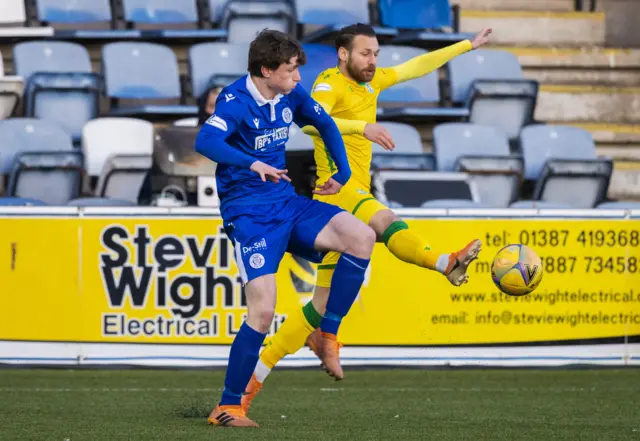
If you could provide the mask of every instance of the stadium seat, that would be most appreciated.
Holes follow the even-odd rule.
[[[512,203],[508,208],[521,209],[569,209],[573,208],[571,205],[549,201],[524,200],[520,200]]]
[[[208,0],[209,16],[212,23],[217,24],[221,23],[225,6],[228,0]]]
[[[405,44],[424,48],[435,49],[473,37],[469,34],[459,32],[459,7],[451,8],[449,0],[378,0],[378,7],[381,25],[390,28],[395,28],[399,30],[398,35],[394,40],[394,44]]]
[[[199,29],[198,0],[122,0],[125,21],[132,27],[144,29],[142,35],[151,38],[165,39],[169,38],[186,40],[191,39],[199,40],[206,39],[218,39],[226,37],[226,32],[220,29]]]
[[[0,206],[46,206],[47,204],[42,201],[35,199],[15,197],[0,197]]]
[[[337,66],[337,53],[335,47],[327,44],[306,43],[302,45],[306,55],[307,63],[299,68],[299,72],[301,76],[301,85],[307,92],[311,93],[312,88],[319,74],[327,69]]]
[[[153,43],[142,43],[118,42],[106,44],[102,50],[102,61],[106,94],[112,101],[111,115],[128,116],[139,116],[149,119],[160,117],[172,117],[191,116],[197,113],[197,107],[163,103],[170,102],[177,103],[181,98],[181,90],[177,59],[175,53],[168,47]],[[142,104],[146,102],[163,102],[162,105]]]
[[[399,203],[406,207],[419,207],[427,201],[438,199],[464,199],[479,202],[475,185],[468,175],[461,173],[449,173],[422,171],[388,171],[382,170],[373,173],[372,179],[374,195],[383,203],[389,200]]]
[[[99,176],[95,194],[99,197],[108,197],[136,202],[142,186],[152,164],[152,159],[154,140],[154,131],[153,126],[150,122],[136,119],[124,118],[101,118],[90,121],[86,124],[83,131],[82,145],[85,159],[85,167],[88,175],[92,177]]]
[[[509,142],[505,134],[493,127],[476,125],[468,123],[450,123],[438,125],[434,130],[434,150],[438,170],[445,172],[464,172],[470,175],[477,187],[479,196],[479,202],[488,206],[497,207],[506,207],[517,198],[519,191],[524,169],[523,159],[518,156],[511,155]]]
[[[463,105],[469,110],[469,122],[477,124],[494,126],[505,132],[512,142],[518,139],[521,128],[533,122],[533,116],[537,100],[538,84],[535,80],[527,80],[523,78],[521,66],[516,56],[506,51],[487,49],[479,49],[464,54],[455,58],[448,63],[452,100],[457,105]]]
[[[174,121],[172,125],[179,127],[197,127],[198,125],[198,118],[196,117],[187,117],[189,118],[184,118]]]
[[[597,207],[599,209],[611,209],[634,210],[640,210],[640,202],[634,201],[611,201],[607,202],[600,203]]]
[[[488,208],[480,203],[475,202],[471,200],[461,199],[435,199],[428,201],[424,202],[421,206],[421,208],[444,208],[448,209],[453,208]]]
[[[549,201],[567,204],[577,208],[592,208],[605,199],[613,168],[613,162],[607,158],[597,157],[594,142],[590,133],[583,129],[574,127],[539,125],[526,126],[521,133],[520,142],[525,165],[525,178],[536,182],[533,199]]]
[[[466,108],[440,108],[441,99],[438,72],[435,71],[428,75],[395,85],[383,91],[380,95],[379,100],[378,119],[411,122],[443,121],[463,118],[469,115]],[[402,46],[381,46],[378,62],[379,67],[391,67],[405,62],[417,56],[424,55],[426,51],[418,48]]]
[[[189,50],[188,58],[192,92],[197,97],[201,95],[212,86],[225,86],[231,83],[247,73],[249,43],[229,43],[217,42],[215,43],[202,43],[192,46]]]
[[[100,77],[91,72],[91,64],[87,50],[79,44],[67,42],[44,41],[17,43],[13,51],[15,69],[17,74],[25,78],[26,83],[25,98],[25,116],[53,121],[66,130],[77,143],[80,139],[83,125],[88,121],[98,116],[101,85]]]
[[[2,58],[2,54],[0,52],[0,120],[2,120],[10,117],[18,106],[22,97],[24,89],[24,78],[20,76],[5,76]]]
[[[243,42],[250,43],[256,36],[261,31],[266,28],[281,31],[289,34],[295,30],[295,22],[294,15],[291,4],[285,1],[277,2],[251,2],[240,0],[230,0],[226,5],[223,14],[222,23],[222,27],[227,30],[228,36],[226,40],[232,43],[237,42]]]
[[[130,201],[126,200],[121,200],[108,198],[92,197],[88,197],[84,198],[79,198],[69,201],[67,205],[70,206],[82,207],[95,206],[135,206],[136,204]]]
[[[23,26],[27,20],[24,0],[3,0],[0,15],[0,26]]]
[[[36,7],[37,18],[41,23],[56,26],[88,26],[109,28],[113,26],[113,19],[109,0],[36,0]]]
[[[80,152],[74,151],[71,137],[61,128],[52,122],[27,118],[16,118],[0,122],[0,137],[2,144],[0,151],[0,173],[10,174],[7,195],[38,199],[52,205],[60,205],[77,196],[79,192],[82,169],[82,156]]]
[[[334,36],[342,27],[356,23],[371,23],[368,0],[325,0],[321,1],[313,0],[294,0],[296,14],[296,18],[299,25],[311,25],[315,27],[320,26],[323,27],[306,35],[303,42],[311,42],[332,41]],[[373,26],[379,39],[384,41],[397,35],[397,30]]]
[[[435,170],[435,162],[433,156],[424,152],[421,139],[420,134],[416,128],[407,124],[391,122],[382,122],[381,125],[385,127],[391,136],[395,143],[395,149],[391,151],[386,150],[378,144],[373,144],[371,168],[374,170],[384,169],[395,170]]]

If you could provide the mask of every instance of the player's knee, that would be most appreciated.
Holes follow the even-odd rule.
[[[248,313],[252,320],[248,320],[251,324],[255,326],[256,330],[262,333],[267,333],[272,323],[275,313],[274,308],[268,307],[260,307],[253,310]]]
[[[345,244],[347,249],[346,251],[358,257],[367,258],[371,256],[376,240],[376,233],[368,226],[365,228],[359,228],[350,236],[348,243]]]

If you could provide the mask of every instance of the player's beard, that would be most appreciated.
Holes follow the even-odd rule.
[[[370,65],[363,69],[357,69],[349,59],[346,66],[349,74],[352,78],[358,82],[364,82],[362,83],[370,82],[373,78],[375,74],[376,68],[374,65]]]

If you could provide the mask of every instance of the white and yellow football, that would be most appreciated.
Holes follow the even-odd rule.
[[[540,257],[531,249],[524,245],[518,244],[512,244],[506,246],[499,251],[494,258],[491,269],[491,275],[494,282],[499,289],[506,294],[513,296],[524,296],[534,291],[539,285],[543,276],[543,267]]]

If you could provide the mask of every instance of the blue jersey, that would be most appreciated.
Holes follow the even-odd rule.
[[[299,126],[312,125],[318,129],[338,167],[338,172],[333,178],[343,184],[350,178],[350,172],[342,139],[334,122],[299,84],[289,95],[277,95],[273,100],[266,100],[257,89],[251,78],[247,75],[223,89],[218,98],[215,112],[204,124],[196,140],[196,151],[217,162],[216,176],[222,212],[230,205],[274,204],[296,196],[293,185],[283,180],[278,183],[263,182],[258,174],[249,169],[254,161],[260,161],[278,169],[286,169],[285,148],[292,122]]]

